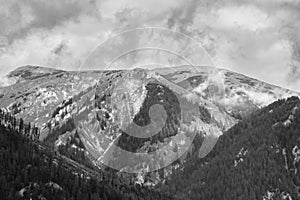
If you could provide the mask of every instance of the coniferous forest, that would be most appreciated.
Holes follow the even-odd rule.
[[[203,159],[199,159],[196,152],[192,155],[163,182],[151,189],[125,181],[110,171],[106,172],[79,164],[53,150],[37,140],[39,131],[36,127],[32,127],[21,119],[16,119],[9,114],[1,111],[0,142],[0,193],[1,199],[218,199],[241,199],[245,200],[256,199],[288,199],[299,199],[300,189],[299,161],[300,155],[300,101],[296,96],[285,100],[279,100],[268,106],[257,111],[234,126],[221,136],[212,152]]]
[[[152,191],[146,188],[140,186],[122,182],[118,177],[111,173],[104,173],[96,169],[91,169],[77,163],[59,154],[38,141],[30,138],[29,129],[23,129],[29,125],[24,125],[23,121],[14,127],[12,122],[16,121],[11,115],[1,112],[0,139],[0,199],[54,199],[52,200],[61,199],[129,199],[171,199],[171,198],[156,191]]]
[[[254,113],[230,129],[220,137],[217,144],[209,155],[203,159],[198,159],[196,154],[190,158],[183,166],[174,171],[165,183],[159,186],[161,190],[168,194],[172,194],[179,199],[214,199],[218,200],[239,199],[244,200],[259,199],[270,200],[268,199],[281,200],[300,199],[300,164],[299,160],[300,156],[300,102],[298,97],[292,97],[287,100],[280,100]]]

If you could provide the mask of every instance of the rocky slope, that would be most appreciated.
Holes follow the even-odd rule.
[[[226,70],[209,67],[200,67],[182,66],[171,68],[148,70],[139,69],[122,71],[118,70],[110,71],[87,71],[73,72],[30,66],[26,66],[11,72],[6,78],[10,80],[11,85],[0,88],[0,106],[20,117],[39,126],[42,133],[40,139],[56,147],[65,146],[64,151],[71,154],[78,154],[82,152],[96,164],[100,166],[110,158],[109,165],[116,167],[117,162],[117,169],[136,172],[144,169],[155,169],[165,166],[183,154],[182,163],[188,155],[186,152],[197,151],[200,158],[205,157],[214,146],[218,138],[225,131],[254,111],[278,99],[299,94],[249,77]],[[119,149],[124,149],[129,152],[142,153],[157,152],[144,158],[144,164],[135,163],[135,158],[123,159],[131,162],[132,166],[128,168],[127,164],[118,160],[130,156]],[[203,142],[201,147],[197,150],[193,141],[194,137],[200,137]],[[158,134],[146,138],[141,134],[153,131]],[[156,167],[147,166],[154,162]]]
[[[100,73],[88,72],[69,72],[47,68],[31,66],[26,66],[17,69],[7,75],[6,79],[10,80],[13,84],[8,86],[0,87],[1,107],[6,108],[17,116],[24,118],[27,122],[31,122],[42,128],[45,126],[47,121],[51,119],[54,110],[61,104],[76,94],[87,89],[87,88],[96,83]]]

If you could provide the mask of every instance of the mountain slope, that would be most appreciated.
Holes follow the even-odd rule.
[[[111,174],[98,170],[86,167],[58,154],[52,149],[39,142],[30,140],[17,130],[4,126],[4,120],[1,114],[0,125],[0,139],[1,143],[0,148],[0,195],[1,199],[29,199],[52,200],[63,199],[78,199],[82,200],[87,199],[116,199],[148,199],[152,198],[159,199],[171,199],[171,198],[156,191],[152,191],[146,188],[136,186],[127,182],[123,182],[120,178]]]
[[[299,176],[300,165],[299,160],[300,152],[299,148],[300,144],[300,101],[296,96],[287,100],[280,100],[254,113],[231,128],[221,136],[213,150],[206,158],[200,159],[195,155],[179,168],[173,172],[171,176],[163,184],[159,186],[164,191],[181,199],[251,199],[294,200],[300,198],[300,174]]]
[[[41,67],[37,66],[33,66],[27,65],[29,66],[23,66],[18,68],[11,72],[7,75],[1,78],[0,82],[0,86],[2,86],[3,87],[12,85],[18,83],[26,82],[27,80],[31,80],[39,78],[53,74],[58,74],[65,71],[61,70],[59,70],[51,68]]]
[[[60,70],[56,70],[49,68],[27,66],[16,69],[7,76],[10,78],[17,78],[18,80],[12,85],[0,88],[0,107],[5,108],[17,116],[23,118],[27,122],[31,122],[42,128],[46,126],[46,122],[50,119],[53,111],[61,104],[78,93],[85,90],[92,85],[95,84],[101,72],[68,72]]]
[[[193,91],[207,99],[218,104],[231,114],[236,117],[240,118],[250,113],[256,109],[267,105],[279,99],[288,97],[299,94],[296,92],[292,91],[251,78],[244,75],[227,70],[210,67],[194,66],[178,66],[180,67],[155,69],[153,70],[166,78],[191,91]]]
[[[49,111],[55,110],[62,103],[75,95],[87,90],[101,79],[105,79],[108,81],[114,77],[118,71],[111,71],[104,73],[103,71],[71,72],[34,66],[27,66],[19,68],[8,74],[8,78],[22,78],[13,85],[4,87],[0,87],[1,107],[7,108],[27,121],[37,123],[41,128],[51,117]],[[278,99],[288,97],[294,95],[298,95],[298,93],[272,85],[226,70],[209,67],[201,67],[181,66],[172,68],[161,68],[152,70],[153,72],[185,89],[185,91],[196,93],[198,96],[202,97],[201,101],[213,102],[217,106],[225,111],[234,118],[240,118],[247,115],[257,108],[264,106]]]
[[[118,159],[126,160],[126,156],[121,156],[114,146],[121,147],[132,152],[151,152],[165,146],[160,152],[169,156],[167,160],[154,156],[146,159],[157,162],[159,168],[165,166],[170,162],[179,157],[182,163],[191,154],[195,153],[202,158],[208,154],[217,142],[218,137],[240,120],[247,117],[256,110],[278,99],[298,94],[298,93],[275,86],[235,73],[226,70],[209,67],[200,67],[182,66],[171,68],[163,68],[151,70],[138,69],[122,71],[118,70],[69,72],[28,66],[11,72],[9,77],[19,77],[17,82],[9,86],[0,88],[0,106],[5,108],[16,116],[34,124],[42,130],[40,139],[69,156],[80,161],[84,160],[86,155],[94,164],[102,167],[102,163],[108,161],[118,163]],[[146,138],[135,138],[126,134],[126,128],[137,131],[139,135],[156,127],[160,127],[157,136]],[[137,165],[132,165],[129,170],[126,165],[118,166],[120,170],[138,171],[148,167]],[[155,112],[151,119],[151,109],[153,105],[158,105],[160,109],[167,112]],[[174,168],[172,164],[163,174],[168,174]],[[203,144],[198,146],[193,140],[193,136]],[[159,123],[167,119],[164,125]],[[163,180],[166,175],[163,175],[159,180]]]

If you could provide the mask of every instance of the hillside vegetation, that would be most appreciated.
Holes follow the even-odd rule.
[[[199,159],[196,154],[192,157],[183,165],[172,173],[171,177],[159,186],[165,193],[172,194],[181,199],[212,199],[221,200],[238,199],[249,200],[253,199],[274,200],[295,200],[300,198],[300,177],[299,173],[300,167],[300,102],[297,97],[293,97],[286,100],[280,100],[254,113],[246,119],[240,122],[226,132],[219,139],[217,144],[205,159]]]

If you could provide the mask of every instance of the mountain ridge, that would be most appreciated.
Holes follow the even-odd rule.
[[[184,151],[185,147],[177,144],[184,142],[191,143],[191,146],[181,159],[183,163],[189,153],[197,151],[199,156],[203,158],[209,153],[216,143],[220,135],[239,121],[260,108],[278,99],[300,94],[269,84],[227,70],[208,67],[179,66],[181,67],[147,70],[143,69],[125,70],[81,71],[58,71],[31,67],[25,69],[40,72],[44,70],[44,73],[32,73],[21,81],[7,87],[0,88],[1,106],[18,117],[22,117],[27,122],[31,122],[42,130],[40,139],[74,158],[83,159],[81,151],[90,158],[95,165],[99,165],[98,158],[105,155],[103,160],[112,155],[105,152],[114,144],[137,151],[150,151],[160,146],[166,145],[168,140],[174,140],[177,145],[173,144],[167,148],[165,153],[170,156],[171,160],[177,157],[179,152]],[[150,107],[155,102],[167,107],[172,104],[167,89],[168,87],[180,104],[181,108],[181,118],[175,119],[181,123],[173,124],[170,120],[161,130],[158,137],[153,137],[149,140],[137,140],[123,133],[118,136],[119,127],[120,123],[127,124],[147,119]],[[188,133],[194,133],[204,141],[200,149],[195,148],[195,144],[189,140]],[[172,167],[164,169],[164,174],[168,174]],[[19,76],[24,69],[20,68],[15,74]],[[168,162],[163,162],[157,166],[163,167]],[[128,97],[122,98],[122,93],[128,93]],[[136,167],[128,170],[141,170]],[[115,137],[120,137],[119,141],[115,141]],[[173,111],[168,114],[176,116]],[[177,127],[179,131],[173,134]],[[142,99],[140,94],[145,94]],[[156,83],[155,87],[150,85]],[[120,159],[114,155],[116,160]],[[175,152],[176,147],[179,151]]]
[[[298,97],[292,97],[287,99],[282,99],[254,112],[247,118],[239,122],[222,135],[214,149],[203,159],[199,159],[196,155],[192,156],[182,165],[174,171],[170,177],[157,187],[170,194],[174,194],[179,199],[244,199],[283,200],[292,200],[299,199],[300,195],[299,164],[299,158],[300,152],[299,148],[300,142],[299,133],[300,101]]]

